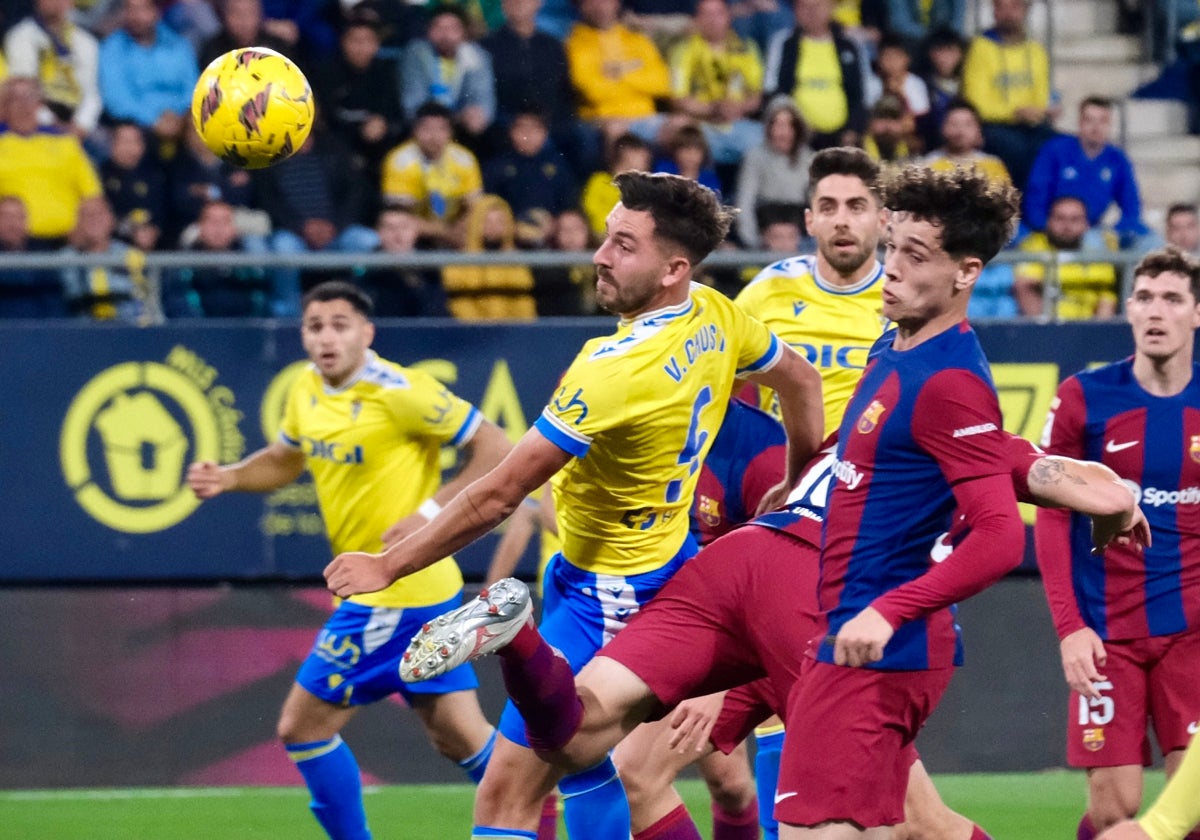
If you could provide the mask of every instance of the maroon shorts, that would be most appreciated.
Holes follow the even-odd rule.
[[[1147,731],[1148,720],[1153,724],[1156,739],[1163,754],[1186,747],[1200,715],[1200,630],[1143,639],[1104,642],[1108,662],[1098,670],[1107,678],[1096,686],[1102,695],[1099,699],[1089,699],[1072,691],[1069,701],[1068,722],[1068,762],[1073,767],[1088,768],[1133,765],[1150,766],[1152,757]]]
[[[721,711],[710,735],[710,742],[722,752],[728,754],[750,735],[759,725],[773,715],[785,717],[788,692],[783,685],[776,686],[775,681],[768,677],[730,690],[725,698]],[[789,688],[795,680],[783,680]]]
[[[662,589],[598,654],[622,663],[646,683],[666,711],[684,699],[733,688],[766,677],[771,678],[775,706],[781,706],[799,672],[805,648],[817,630],[815,610],[819,549],[798,538],[762,526],[741,527],[710,544],[681,568]]]
[[[953,668],[922,671],[891,671],[843,667],[806,659],[803,672],[789,700],[774,816],[782,823],[808,827],[829,821],[849,821],[863,828],[898,824],[904,820],[904,802],[910,768],[916,757],[912,742],[946,690]]]

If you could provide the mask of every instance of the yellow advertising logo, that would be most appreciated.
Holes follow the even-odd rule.
[[[188,460],[236,461],[245,446],[237,425],[241,417],[230,389],[216,384],[216,371],[190,350],[176,346],[164,362],[124,362],[100,372],[81,388],[68,408],[60,434],[60,459],[64,479],[82,508],[97,521],[117,531],[140,534],[165,530],[186,518],[200,503],[183,480]]]
[[[1059,366],[1052,363],[998,363],[991,365],[991,373],[997,389],[1005,430],[1031,441],[1039,441],[1059,382]],[[1023,503],[1020,507],[1023,521],[1028,525],[1034,525],[1037,508]]]

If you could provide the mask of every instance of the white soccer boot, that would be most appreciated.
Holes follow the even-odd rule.
[[[402,658],[399,670],[402,680],[409,683],[423,681],[442,674],[462,664],[490,654],[509,643],[531,615],[532,603],[528,586],[515,578],[505,578],[482,590],[476,599],[425,624],[413,638]]]

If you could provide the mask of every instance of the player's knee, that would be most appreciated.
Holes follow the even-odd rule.
[[[532,822],[535,826],[539,818],[545,797],[553,790],[553,784],[546,790],[541,790],[539,785],[529,783],[517,773],[506,773],[490,764],[475,790],[474,814],[477,824],[517,826]]]
[[[1129,775],[1115,776],[1097,773],[1090,779],[1088,813],[1097,833],[1124,819],[1130,819],[1135,816],[1140,806],[1141,798],[1140,776],[1136,783],[1132,780],[1123,777]]]
[[[431,744],[440,755],[455,762],[461,761],[475,754],[479,748],[474,748],[467,734],[454,727],[427,728],[427,735]]]
[[[302,723],[299,717],[286,711],[280,715],[276,725],[276,736],[282,743],[287,744],[303,743],[305,741]]]
[[[704,779],[712,799],[719,809],[730,813],[739,812],[747,807],[756,795],[756,790],[754,780],[747,767],[745,772],[730,772],[726,770],[719,773],[703,773]]]
[[[626,762],[618,765],[620,779],[631,807],[635,809],[642,803],[652,802],[662,795],[663,791],[670,787],[674,779],[674,772],[667,773],[665,769],[650,762]]]

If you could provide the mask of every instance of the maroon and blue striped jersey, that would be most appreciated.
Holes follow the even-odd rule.
[[[729,402],[725,417],[709,452],[702,465],[692,508],[692,531],[700,545],[704,545],[753,517],[763,496],[786,477],[787,436],[780,422],[769,414],[734,397]]]
[[[824,529],[819,600],[827,632],[814,654],[822,661],[833,662],[833,639],[843,624],[870,605],[896,629],[875,669],[913,670],[944,667],[962,662],[961,636],[954,619],[953,604],[977,592],[1019,564],[1023,547],[998,399],[982,349],[968,324],[963,322],[913,348],[899,352],[892,347],[894,332],[882,337],[848,407],[839,430],[835,486],[830,497]],[[956,504],[964,518],[965,538],[955,547],[954,560],[931,566],[930,557],[940,536],[950,530]]]
[[[1088,626],[1103,639],[1138,639],[1200,628],[1200,374],[1200,365],[1194,365],[1192,380],[1181,393],[1166,398],[1147,393],[1135,379],[1131,358],[1072,376],[1060,385],[1042,437],[1046,452],[1102,462],[1113,469],[1134,492],[1150,525],[1153,545],[1145,549],[1113,544],[1100,556],[1092,556],[1088,518],[1062,511],[1040,510],[1036,530],[1038,561],[1059,638]]]

